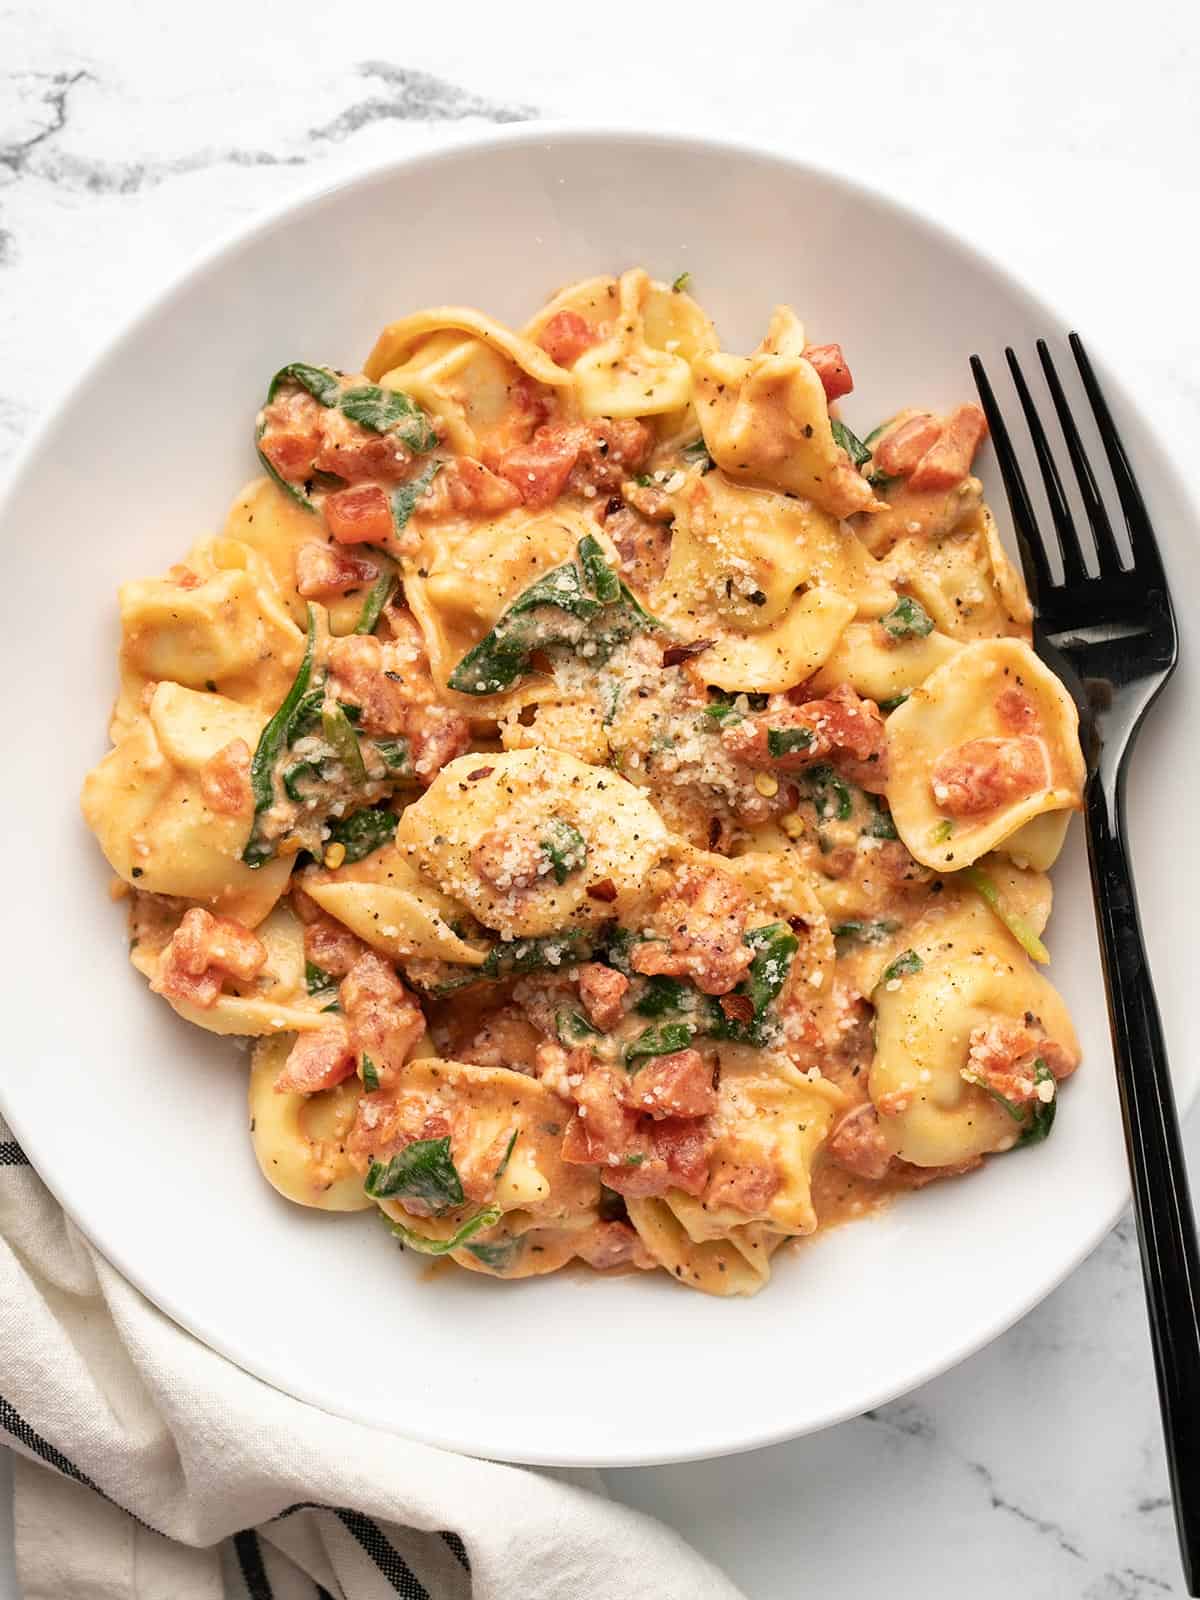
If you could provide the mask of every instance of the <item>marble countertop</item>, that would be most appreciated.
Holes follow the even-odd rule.
[[[111,329],[213,237],[297,187],[371,156],[420,148],[450,124],[568,116],[756,135],[867,179],[899,197],[945,214],[1130,357],[1129,383],[1170,442],[1191,444],[1200,415],[1200,323],[1194,314],[1196,114],[1200,13],[1193,0],[1145,0],[1118,29],[1082,0],[975,8],[938,0],[918,9],[872,0],[781,6],[743,0],[731,38],[728,9],[614,6],[471,8],[450,28],[433,8],[221,0],[152,14],[141,0],[16,0],[0,9],[0,472],[31,425]],[[669,1520],[758,1600],[887,1592],[891,1600],[926,1600],[969,1590],[974,1600],[1152,1600],[1181,1593],[1133,1227],[1128,1217],[1063,1287],[988,1350],[903,1400],[816,1437],[725,1461],[607,1473],[611,1493]],[[0,1483],[0,1600],[16,1597],[6,1486]],[[1193,1119],[1188,1146],[1200,1154],[1200,1127]]]

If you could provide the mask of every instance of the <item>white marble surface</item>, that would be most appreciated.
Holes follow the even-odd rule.
[[[1003,8],[930,0],[920,8],[879,0],[779,5],[571,8],[553,5],[438,7],[217,0],[195,7],[150,8],[141,0],[20,0],[0,6],[0,468],[75,367],[148,292],[213,237],[296,186],[372,154],[412,149],[462,119],[573,116],[756,134],[865,177],[903,198],[937,207],[1130,357],[1132,386],[1172,441],[1191,444],[1200,414],[1200,325],[1195,316],[1197,102],[1200,16],[1194,1],[1144,0],[1117,25],[1088,0],[1009,0]],[[898,1600],[971,1594],[973,1600],[1151,1600],[1181,1594],[1132,1226],[1128,1219],[1057,1293],[990,1349],[900,1403],[811,1439],[723,1462],[608,1473],[611,1492],[671,1520],[759,1600],[882,1593]],[[5,1482],[0,1481],[0,1600],[15,1596]]]

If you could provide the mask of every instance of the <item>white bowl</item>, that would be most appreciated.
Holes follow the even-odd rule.
[[[250,423],[270,373],[291,358],[358,366],[382,323],[428,303],[474,303],[518,324],[563,281],[640,262],[667,279],[686,269],[730,348],[749,349],[777,301],[794,303],[816,339],[844,343],[858,384],[846,417],[863,431],[904,403],[941,407],[972,396],[966,357],[978,349],[1000,377],[1002,345],[1065,332],[1066,321],[944,230],[836,176],[753,150],[695,139],[525,126],[382,167],[288,208],[222,247],[154,305],[83,375],[25,453],[0,519],[6,544],[4,661],[10,696],[5,745],[7,1053],[1,1104],[19,1139],[66,1209],[117,1267],[182,1325],[262,1379],[328,1410],[464,1452],[539,1463],[618,1465],[695,1458],[782,1440],[855,1414],[929,1378],[993,1338],[1056,1285],[1113,1223],[1128,1193],[1085,860],[1078,824],[1058,871],[1051,974],[1071,1004],[1087,1054],[1047,1145],[992,1161],[982,1174],[910,1197],[885,1216],[781,1253],[769,1288],[753,1301],[705,1299],[659,1275],[609,1280],[570,1275],[506,1285],[457,1271],[431,1277],[368,1215],[333,1218],[286,1204],[261,1181],[247,1138],[244,1055],[175,1019],[127,964],[122,912],[107,901],[107,871],[77,812],[80,777],[101,753],[115,673],[115,586],[123,578],[162,570],[220,522],[232,494],[255,470]],[[1200,851],[1186,842],[1200,763],[1184,726],[1186,660],[1139,750],[1131,801],[1143,906],[1183,1103],[1194,1098],[1198,1064],[1183,1055],[1192,974]],[[1186,624],[1184,563],[1198,509],[1102,362],[1100,366],[1173,564]]]

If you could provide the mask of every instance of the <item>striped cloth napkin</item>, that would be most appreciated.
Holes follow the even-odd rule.
[[[0,1122],[0,1438],[14,1450],[17,1559],[25,1600],[480,1600],[738,1600],[740,1592],[668,1529],[604,1496],[597,1473],[543,1473],[460,1457],[339,1419],[285,1396],[216,1355],[161,1314],[111,1268],[64,1215]]]

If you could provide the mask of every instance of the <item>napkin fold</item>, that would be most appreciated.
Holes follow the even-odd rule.
[[[485,1600],[742,1600],[736,1588],[669,1529],[606,1497],[598,1473],[545,1472],[465,1458],[329,1415],[272,1389],[213,1352],[162,1314],[112,1268],[63,1213],[0,1122],[0,1441],[14,1449],[17,1562],[26,1600]]]

